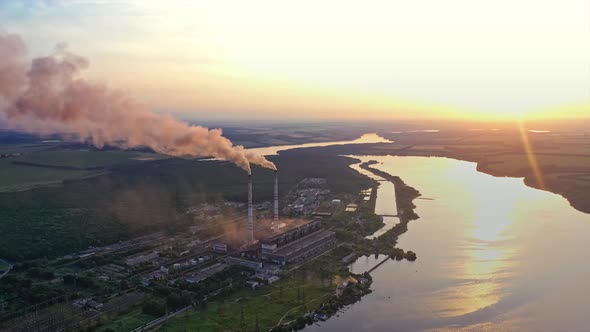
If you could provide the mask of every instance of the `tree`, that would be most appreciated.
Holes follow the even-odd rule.
[[[183,306],[184,302],[183,298],[178,294],[174,293],[170,294],[166,297],[166,302],[169,308],[176,309],[182,306]]]
[[[75,284],[76,278],[76,276],[74,275],[68,274],[63,276],[63,280],[64,284],[68,285],[72,285]]]
[[[120,285],[120,289],[122,290],[126,290],[130,287],[129,286],[126,280],[121,280]]]
[[[143,313],[151,315],[155,317],[160,317],[166,314],[166,310],[165,306],[162,302],[152,299],[144,303],[142,309]]]

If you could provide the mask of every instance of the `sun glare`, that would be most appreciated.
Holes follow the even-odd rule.
[[[520,134],[522,141],[523,147],[525,151],[529,165],[534,174],[537,186],[541,189],[545,189],[545,184],[544,180],[543,175],[538,162],[534,151],[534,147],[531,144],[528,136],[529,132],[527,130],[523,121],[519,121],[519,128]]]
[[[141,80],[159,82],[144,97],[161,108],[180,104],[184,110],[198,106],[210,109],[248,109],[288,116],[293,113],[315,118],[341,117],[466,119],[487,121],[590,116],[587,69],[580,60],[590,51],[578,42],[586,26],[582,17],[569,20],[568,24],[548,27],[546,23],[558,9],[553,5],[529,1],[482,5],[463,0],[456,0],[449,4],[432,2],[427,5],[405,1],[344,2],[340,1],[300,1],[289,3],[262,0],[243,2],[190,2],[181,8],[157,2],[147,2],[141,6],[159,30],[151,32],[150,43],[166,45],[166,57],[180,57],[180,62],[166,61],[161,70],[153,71],[152,63],[136,72],[151,76]],[[528,18],[528,24],[522,25],[522,13],[529,13],[531,4],[536,6],[536,15]],[[564,107],[571,102],[580,102],[583,107]],[[458,15],[457,7],[475,15]],[[170,84],[170,89],[159,89],[159,84]],[[137,73],[127,77],[132,82]],[[128,52],[138,51],[136,46]]]

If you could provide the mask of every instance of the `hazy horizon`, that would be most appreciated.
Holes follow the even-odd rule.
[[[0,33],[18,34],[27,45],[29,58],[52,54],[57,44],[66,42],[69,51],[88,58],[90,65],[84,77],[124,91],[148,109],[188,119],[262,119],[289,120],[465,119],[472,121],[498,121],[520,119],[590,118],[590,11],[590,3],[583,1],[512,2],[502,1],[479,3],[464,1],[413,3],[405,1],[335,2],[303,2],[278,4],[271,1],[254,1],[243,4],[201,1],[156,3],[140,1],[88,1],[71,2],[53,1],[13,1],[0,4]]]

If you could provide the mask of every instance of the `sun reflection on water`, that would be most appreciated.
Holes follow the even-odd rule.
[[[491,177],[481,176],[470,169],[474,165],[453,163],[453,167],[445,171],[446,180],[452,183],[452,189],[446,189],[453,198],[461,202],[461,209],[457,211],[456,218],[461,218],[465,221],[461,227],[457,227],[463,234],[458,237],[455,250],[459,250],[458,259],[449,264],[455,278],[453,283],[435,293],[436,299],[432,304],[439,317],[462,316],[495,305],[507,295],[506,278],[512,277],[518,245],[513,243],[514,235],[512,231],[516,217],[523,203],[520,191],[506,191],[506,186]]]
[[[416,262],[394,261],[384,264],[372,273],[374,292],[350,308],[346,314],[309,331],[465,331],[562,331],[587,331],[589,302],[590,278],[588,235],[590,231],[590,216],[573,210],[564,199],[556,195],[526,187],[520,178],[499,178],[477,172],[475,164],[443,158],[409,157],[354,156],[362,161],[375,160],[380,161],[374,167],[401,177],[405,183],[419,190],[428,200],[416,200],[418,219],[409,223],[408,232],[400,236],[397,246],[416,252],[419,258]],[[359,259],[357,272],[364,266],[370,268],[376,264],[377,259]]]

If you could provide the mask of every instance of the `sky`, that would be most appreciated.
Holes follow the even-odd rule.
[[[91,66],[84,76],[127,92],[149,109],[193,119],[230,119],[253,118],[302,120],[317,119],[429,119],[452,118],[475,120],[529,118],[590,118],[590,0],[494,0],[348,1],[344,0],[250,1],[110,1],[106,0],[38,1],[0,0],[0,31],[20,34],[28,45],[30,58],[50,54],[58,43],[66,42],[70,51],[88,58]]]

